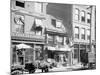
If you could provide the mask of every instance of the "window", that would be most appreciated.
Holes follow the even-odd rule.
[[[79,39],[79,27],[75,27],[75,38]]]
[[[87,40],[90,40],[90,30],[87,30]]]
[[[59,21],[56,22],[56,27],[60,28],[62,25],[63,24]]]
[[[24,2],[16,1],[16,6],[23,7],[24,9],[25,5]]]
[[[56,28],[56,20],[54,19],[50,20],[52,21],[52,26],[53,24]]]
[[[78,49],[74,49],[74,58],[78,58],[79,56],[79,50]]]
[[[37,28],[39,26],[41,26],[42,28],[43,24],[41,19],[35,19]]]
[[[48,34],[48,38],[51,39],[53,39],[53,35]]]
[[[88,13],[87,16],[87,23],[90,23],[91,21],[90,17],[92,16]]]
[[[43,10],[43,4],[39,2],[36,2],[35,5],[35,11],[39,13],[41,13]]]
[[[85,11],[81,11],[81,21],[84,22],[85,22]]]
[[[81,30],[81,39],[84,39],[85,41],[85,29],[83,27]]]
[[[79,20],[79,9],[75,9],[75,20]]]
[[[57,35],[57,39],[56,37],[58,43],[63,44],[64,44],[64,37],[58,36]]]
[[[55,36],[51,34],[48,34],[48,40],[49,38],[48,42],[50,45],[54,45],[55,43]]]
[[[42,31],[35,31],[35,34],[38,35],[42,35]]]

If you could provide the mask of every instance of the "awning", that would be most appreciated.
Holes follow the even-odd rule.
[[[60,48],[59,51],[71,51],[71,49],[67,48]]]
[[[48,49],[49,50],[55,51],[57,49],[54,47],[50,46],[47,47]]]
[[[17,49],[21,49],[32,48],[31,46],[24,44],[18,44],[20,45],[16,45]]]
[[[57,49],[59,51],[71,51],[71,48],[67,45],[64,46]]]
[[[56,47],[48,46],[48,48],[47,46],[48,50],[55,51],[71,51],[71,48],[66,45],[66,46],[60,48]]]

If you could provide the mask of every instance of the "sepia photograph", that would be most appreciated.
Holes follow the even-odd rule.
[[[63,3],[42,2],[38,1],[14,0],[10,0],[10,47],[10,74],[13,75],[24,75],[22,74],[29,75],[33,75],[38,73],[41,74],[43,73],[60,72],[78,71],[83,70],[96,70],[96,5],[75,4]]]

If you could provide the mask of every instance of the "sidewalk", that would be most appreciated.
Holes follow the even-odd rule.
[[[68,71],[72,71],[73,69],[77,69],[82,67],[82,65],[80,64],[76,64],[78,65],[74,65],[65,67],[55,67],[51,69],[49,69],[49,72],[55,72]],[[34,72],[37,73],[42,73],[41,69],[38,69]],[[31,75],[27,73],[26,73],[24,74]]]

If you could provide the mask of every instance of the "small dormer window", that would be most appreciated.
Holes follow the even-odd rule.
[[[59,28],[62,26],[62,23],[59,21],[56,22],[56,27]]]
[[[50,20],[53,22],[51,22],[53,26],[54,25],[56,28],[56,20],[54,19]]]
[[[16,1],[16,6],[24,8],[25,7],[25,3],[20,1]]]

